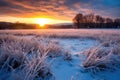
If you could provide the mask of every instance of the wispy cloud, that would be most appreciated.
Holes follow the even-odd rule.
[[[79,13],[79,12],[87,14],[92,12],[96,14],[102,15],[103,16],[116,17],[120,17],[120,1],[118,0],[0,0],[0,15],[3,15],[17,17],[29,18],[36,17],[40,17],[44,16],[53,18],[58,19],[71,19],[73,18],[75,14]]]

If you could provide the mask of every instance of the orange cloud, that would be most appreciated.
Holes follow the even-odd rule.
[[[92,12],[103,16],[108,16],[108,15],[112,17],[120,17],[120,16],[119,13],[120,15],[119,9],[120,11],[120,6],[117,5],[116,4],[120,3],[118,2],[119,3],[114,3],[114,5],[109,3],[109,5],[104,3],[104,1],[102,0],[97,0],[99,1],[95,0],[91,1],[92,0],[0,0],[0,15],[16,17],[23,18],[31,18],[46,17],[55,19],[66,20],[70,20],[68,21],[72,20],[72,19],[76,14],[80,12],[80,13],[84,13],[87,14]],[[116,6],[114,6],[115,4]]]

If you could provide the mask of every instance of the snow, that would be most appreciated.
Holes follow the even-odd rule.
[[[72,55],[72,59],[71,61],[67,61],[60,57],[55,59],[55,60],[51,66],[51,68],[52,72],[55,77],[55,80],[72,80],[76,79],[77,76],[79,78],[76,80],[80,80],[80,77],[82,80],[86,79],[84,80],[89,80],[87,79],[91,76],[89,74],[85,75],[81,72],[79,71],[83,68],[80,68],[80,64],[81,66],[83,59],[84,61],[84,56],[83,54],[81,55],[81,52],[85,50],[98,44],[99,43],[95,40],[83,39],[59,39],[60,45],[63,46],[64,49],[66,49],[70,50],[70,52]],[[80,59],[79,56],[81,56],[81,57]]]
[[[67,61],[65,60],[61,57],[59,57],[55,58],[55,59],[51,66],[51,70],[55,78],[55,80],[119,80],[120,78],[120,76],[117,75],[120,74],[120,70],[111,72],[112,71],[103,71],[95,73],[95,74],[84,70],[84,67],[83,69],[82,64],[85,58],[85,55],[81,53],[84,51],[92,47],[94,47],[99,44],[99,42],[95,40],[87,39],[58,39],[58,42],[59,40],[61,46],[65,49],[71,50],[70,51],[70,52],[72,55],[72,59],[71,61]]]
[[[83,51],[87,49],[96,45],[97,45],[98,42],[96,40],[86,39],[60,39],[60,41],[59,39],[60,43],[64,49],[69,49],[72,54],[78,54],[78,53]]]
[[[51,73],[53,74],[55,80],[120,80],[120,75],[119,77],[120,72],[120,69],[119,69],[116,71],[101,71],[96,73],[92,73],[88,71],[85,70],[82,65],[84,61],[86,55],[82,53],[84,52],[82,51],[84,51],[92,47],[94,47],[98,45],[100,43],[96,40],[85,38],[51,38],[51,40],[56,41],[58,41],[61,47],[65,50],[69,52],[72,56],[72,60],[64,60],[64,58],[62,56],[48,59],[49,59],[48,61],[49,63],[52,59],[53,60],[52,64],[50,66]],[[23,36],[20,38],[25,38],[29,39],[36,38],[35,36]],[[5,77],[7,77],[7,72],[6,74],[5,72],[6,76],[1,75],[4,73],[0,74],[1,79],[0,80]],[[10,80],[12,80],[11,78]]]

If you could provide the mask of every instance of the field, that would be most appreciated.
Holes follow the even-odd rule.
[[[120,30],[118,29],[44,29],[28,30],[24,30],[20,29],[22,30],[0,30],[0,80],[119,80],[120,78],[119,73],[120,75]]]

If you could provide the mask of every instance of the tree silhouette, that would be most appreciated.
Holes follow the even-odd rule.
[[[114,26],[117,26],[115,27],[120,28],[120,18],[118,18],[114,20]]]
[[[112,23],[114,21],[110,18],[106,18],[105,22],[106,20],[106,23]]]
[[[73,19],[73,23],[75,27],[73,28],[80,28],[80,24],[81,26],[83,22],[83,14],[80,13],[76,15]]]
[[[95,15],[92,13],[85,15],[84,15],[80,13],[76,15],[73,19],[74,28],[120,28],[120,18],[118,18],[114,20],[110,18],[105,18],[99,15]]]
[[[87,15],[85,15],[86,21],[86,23],[93,23],[94,21],[94,15],[95,14],[91,13]]]
[[[96,23],[104,23],[104,18],[98,15],[96,15],[96,21],[95,19]]]

